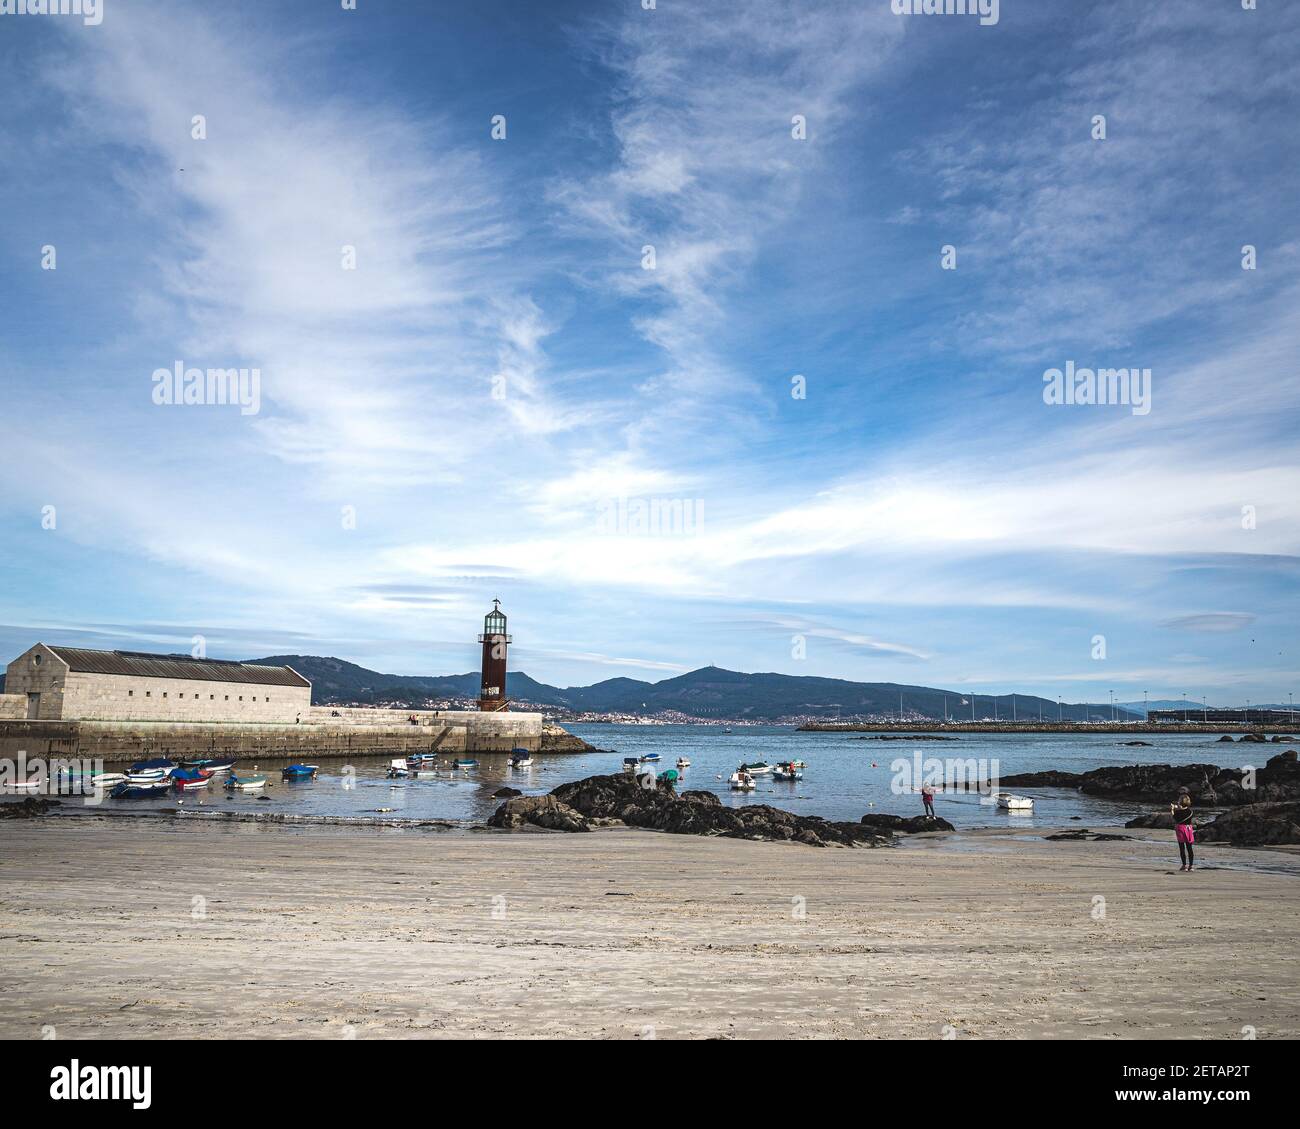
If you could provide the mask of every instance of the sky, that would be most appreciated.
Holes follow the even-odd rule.
[[[102,17],[0,13],[0,663],[41,642],[244,658],[287,653],[332,655],[392,674],[474,670],[483,615],[499,597],[514,637],[510,666],[560,686],[628,676],[656,681],[703,665],[1103,701],[1207,696],[1212,705],[1283,700],[1300,688],[1300,192],[1299,4],[1001,0],[996,24],[961,15],[896,15],[888,0],[429,2],[102,0]],[[1150,370],[1133,403],[1048,403],[1046,374],[1070,368]],[[194,403],[165,403],[176,368],[249,371],[242,406],[196,384]]]

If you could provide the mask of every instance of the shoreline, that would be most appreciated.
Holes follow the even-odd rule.
[[[47,1024],[62,1038],[407,1037],[780,1038],[1027,1038],[1237,1038],[1248,1025],[1262,1038],[1300,1038],[1300,991],[1294,983],[1292,954],[1300,935],[1300,858],[1273,851],[1274,873],[1256,868],[1260,853],[1216,846],[1200,873],[1179,875],[1173,842],[1058,842],[995,831],[913,839],[898,850],[811,850],[799,845],[606,829],[580,836],[535,831],[399,836],[345,828],[132,820],[127,828],[93,820],[23,820],[0,825],[0,949],[8,975],[0,986],[0,1038],[38,1038]],[[125,898],[112,875],[131,876]]]

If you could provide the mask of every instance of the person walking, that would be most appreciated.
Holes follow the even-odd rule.
[[[1172,816],[1182,864],[1179,871],[1188,872],[1193,869],[1194,853],[1194,832],[1192,824],[1193,809],[1189,789],[1182,787],[1177,802],[1170,805],[1170,812]]]

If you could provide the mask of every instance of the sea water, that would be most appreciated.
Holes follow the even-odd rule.
[[[504,755],[478,754],[478,768],[456,770],[446,758],[435,777],[389,780],[384,776],[391,756],[362,757],[353,761],[321,760],[317,779],[285,784],[278,773],[286,761],[261,758],[238,762],[237,772],[265,771],[270,784],[263,794],[226,793],[218,776],[206,790],[133,801],[103,801],[112,810],[176,810],[218,810],[391,820],[446,820],[468,823],[483,822],[502,801],[493,794],[505,785],[527,794],[543,794],[560,784],[590,775],[621,773],[623,758],[658,752],[657,772],[673,768],[679,756],[691,760],[677,787],[715,792],[724,805],[769,804],[801,815],[856,821],[865,813],[922,814],[921,798],[913,791],[897,791],[898,763],[956,760],[985,762],[1001,776],[1054,769],[1078,772],[1109,765],[1210,763],[1228,767],[1260,766],[1290,745],[1218,743],[1218,733],[1141,735],[1152,747],[1127,746],[1136,737],[1120,734],[967,734],[954,741],[922,741],[905,734],[898,740],[862,740],[863,734],[803,732],[784,726],[737,726],[729,733],[714,725],[569,725],[569,730],[605,752],[578,754],[535,754],[532,768],[511,770]],[[1086,796],[1072,789],[1014,789],[1036,801],[1032,813],[1008,813],[975,795],[936,795],[935,813],[961,829],[1120,825],[1137,814],[1163,809],[1162,804],[1119,803]],[[793,760],[807,761],[803,781],[781,782],[759,775],[754,793],[732,793],[726,780],[741,762]],[[69,797],[64,807],[80,807],[81,799]]]

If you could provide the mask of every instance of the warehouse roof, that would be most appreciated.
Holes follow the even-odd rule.
[[[120,651],[107,651],[57,646],[50,646],[50,650],[69,665],[70,671],[114,675],[302,687],[310,687],[310,681],[288,666],[266,666],[223,660],[199,659],[184,655]]]

